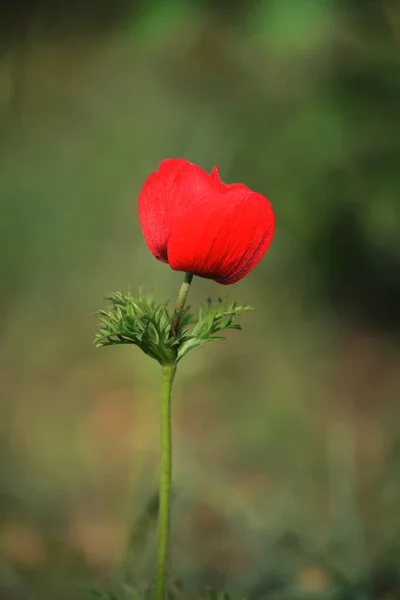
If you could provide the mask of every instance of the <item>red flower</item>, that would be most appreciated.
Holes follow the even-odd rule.
[[[189,272],[202,277],[212,279],[221,284],[233,284],[249,273],[265,254],[272,240],[274,232],[274,215],[270,202],[261,194],[253,192],[243,184],[225,184],[221,181],[216,165],[210,175],[198,166],[183,159],[168,159],[161,163],[158,170],[150,175],[143,186],[138,203],[139,219],[145,240],[150,250],[157,259],[168,264],[173,270]]]

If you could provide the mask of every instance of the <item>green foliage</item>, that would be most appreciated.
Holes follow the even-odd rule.
[[[224,339],[219,333],[228,329],[241,330],[240,324],[235,323],[236,315],[253,309],[247,305],[239,305],[235,302],[230,302],[226,299],[219,299],[215,307],[209,298],[207,303],[200,307],[198,318],[189,312],[189,307],[179,312],[170,313],[167,308],[167,303],[156,305],[152,296],[145,297],[139,289],[138,298],[118,292],[113,293],[107,298],[111,305],[110,311],[101,310],[96,313],[100,316],[100,323],[99,332],[95,338],[95,345],[99,347],[124,344],[132,344],[137,346],[150,357],[156,360],[162,365],[178,362],[193,349],[202,345],[207,342]],[[178,316],[179,322],[175,332],[171,325]],[[195,324],[192,330],[187,329],[191,324]]]
[[[126,295],[116,291],[107,298],[111,305],[111,311],[101,310],[97,312],[101,319],[99,332],[95,338],[95,345],[98,347],[121,344],[130,344],[137,345],[142,351],[162,364],[169,364],[176,359],[176,342],[169,334],[171,319],[166,304],[157,306],[151,296],[145,298],[139,289],[138,297],[134,299],[130,294]]]
[[[214,307],[210,298],[209,298],[206,304],[200,307],[198,320],[190,335],[187,338],[179,347],[177,359],[179,361],[188,353],[195,348],[200,346],[207,342],[224,339],[224,337],[217,334],[228,329],[241,330],[241,326],[235,323],[235,319],[238,314],[254,309],[248,305],[239,305],[235,302],[228,304],[228,299],[219,299],[216,307]]]

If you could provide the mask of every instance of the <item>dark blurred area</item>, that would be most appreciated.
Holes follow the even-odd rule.
[[[206,298],[224,295],[255,306],[256,312],[242,317],[243,331],[191,354],[181,365],[174,396],[174,483],[172,566],[178,598],[212,586],[252,600],[294,598],[400,599],[400,348],[400,3],[396,0],[227,0],[169,1],[96,0],[60,2],[4,2],[0,8],[0,378],[0,600],[90,598],[87,586],[117,586],[119,599],[131,597],[126,585],[141,586],[152,576],[157,503],[154,497],[158,473],[158,367],[137,351],[121,348],[96,350],[91,346],[96,329],[94,311],[104,305],[103,296],[115,290],[153,289],[161,302],[176,295],[182,277],[149,255],[137,220],[137,197],[144,180],[165,157],[184,157],[210,171],[216,163],[225,182],[240,181],[270,198],[276,212],[276,236],[265,258],[244,281],[226,289],[206,280],[196,280],[189,299],[194,309]]]

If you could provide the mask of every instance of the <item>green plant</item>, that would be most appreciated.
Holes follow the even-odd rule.
[[[139,219],[148,248],[159,261],[169,264],[174,270],[185,272],[173,312],[168,311],[168,303],[156,304],[152,296],[145,297],[140,290],[136,298],[119,292],[109,295],[110,311],[99,310],[100,322],[99,332],[95,339],[96,347],[126,344],[135,345],[161,365],[162,379],[160,399],[160,414],[161,464],[159,489],[157,562],[154,589],[154,600],[165,600],[167,587],[167,564],[170,528],[172,470],[171,405],[172,388],[178,364],[190,351],[208,342],[223,339],[222,331],[241,328],[234,320],[239,314],[251,310],[250,306],[219,299],[215,305],[210,299],[201,307],[197,318],[185,307],[187,298],[194,274],[226,285],[235,283],[247,275],[256,265],[268,249],[274,235],[274,215],[270,202],[260,194],[253,192],[243,184],[226,185],[221,180],[216,166],[210,175],[185,159],[168,159],[161,163],[158,170],[148,177],[139,196],[138,207]]]

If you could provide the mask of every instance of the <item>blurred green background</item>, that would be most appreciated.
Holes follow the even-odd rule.
[[[137,350],[119,347],[96,350],[91,346],[98,322],[93,311],[104,306],[103,296],[114,290],[154,289],[159,301],[175,297],[182,277],[154,259],[145,246],[137,220],[137,196],[145,179],[165,157],[184,157],[210,171],[216,163],[225,182],[240,181],[271,199],[276,215],[276,235],[267,256],[247,278],[230,288],[197,278],[189,295],[193,309],[205,298],[224,295],[255,306],[256,312],[242,316],[243,331],[195,352],[183,361],[177,377],[173,410],[175,481],[171,566],[182,598],[208,585],[254,599],[300,597],[399,598],[400,465],[400,3],[396,0],[131,1],[61,2],[17,0],[0,8],[0,384],[0,599],[87,599],[86,583],[100,587],[144,584],[152,574],[155,526],[153,497],[158,475],[158,366]]]

